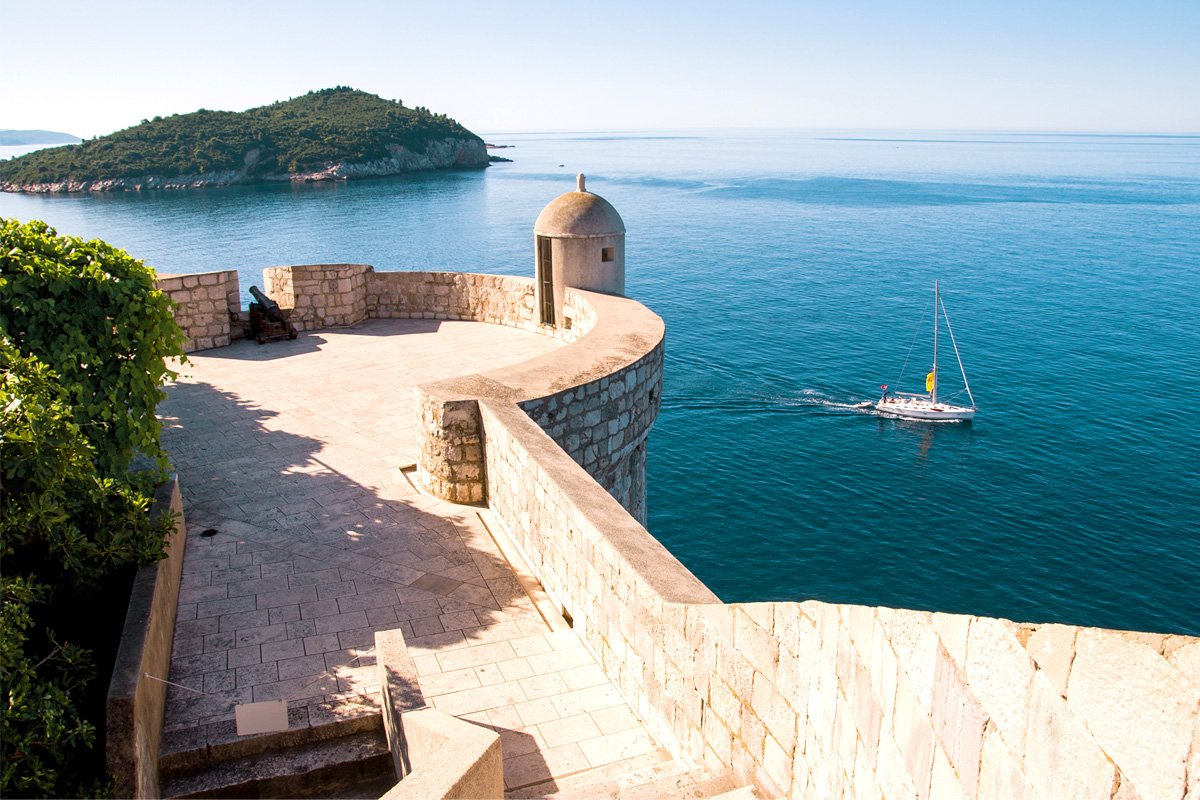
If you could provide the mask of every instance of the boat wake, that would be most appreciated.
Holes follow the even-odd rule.
[[[672,411],[726,411],[738,413],[777,413],[794,414],[798,412],[832,415],[873,414],[874,401],[846,400],[832,397],[818,390],[805,389],[796,394],[785,395],[751,394],[735,396],[695,397],[663,397],[662,409]]]

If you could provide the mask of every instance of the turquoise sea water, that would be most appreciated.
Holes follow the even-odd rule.
[[[422,175],[336,185],[249,187],[184,192],[57,197],[0,195],[0,215],[44,219],[66,233],[107,239],[168,273],[238,267],[244,291],[268,265],[360,261],[381,269],[443,269],[532,275],[532,223],[543,205],[572,186],[578,171],[621,212],[627,226],[627,291],[663,316],[669,328],[664,406],[650,442],[650,530],[725,600],[815,599],[997,615],[1015,619],[1200,634],[1200,427],[1194,414],[1200,384],[1200,137],[871,132],[493,133],[514,162],[475,172]],[[851,406],[876,396],[881,382],[916,390],[928,364],[932,284],[938,277],[980,412],[974,423],[934,425],[876,418]],[[957,369],[942,361],[951,393]]]

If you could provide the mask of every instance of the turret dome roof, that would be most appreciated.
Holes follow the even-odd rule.
[[[562,194],[549,203],[538,216],[534,228],[534,234],[555,237],[592,237],[626,233],[623,221],[613,206],[602,197],[586,191],[584,187],[584,177],[581,173],[578,177],[578,190]]]

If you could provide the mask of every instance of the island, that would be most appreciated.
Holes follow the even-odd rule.
[[[312,182],[392,175],[421,170],[486,167],[490,162],[483,140],[450,117],[340,85],[242,112],[205,110],[145,120],[133,127],[73,145],[45,149],[0,162],[0,190],[10,192],[57,193],[192,188],[268,182]]]

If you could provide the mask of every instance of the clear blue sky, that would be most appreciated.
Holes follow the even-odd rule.
[[[156,0],[3,0],[0,19],[5,31],[0,76],[0,128],[42,128],[88,136],[105,134],[157,115],[208,109],[240,110],[335,85],[346,85],[448,114],[475,131],[717,127],[876,128],[1200,132],[1200,0],[939,0],[845,0],[774,2],[529,2],[522,0],[435,2]]]

